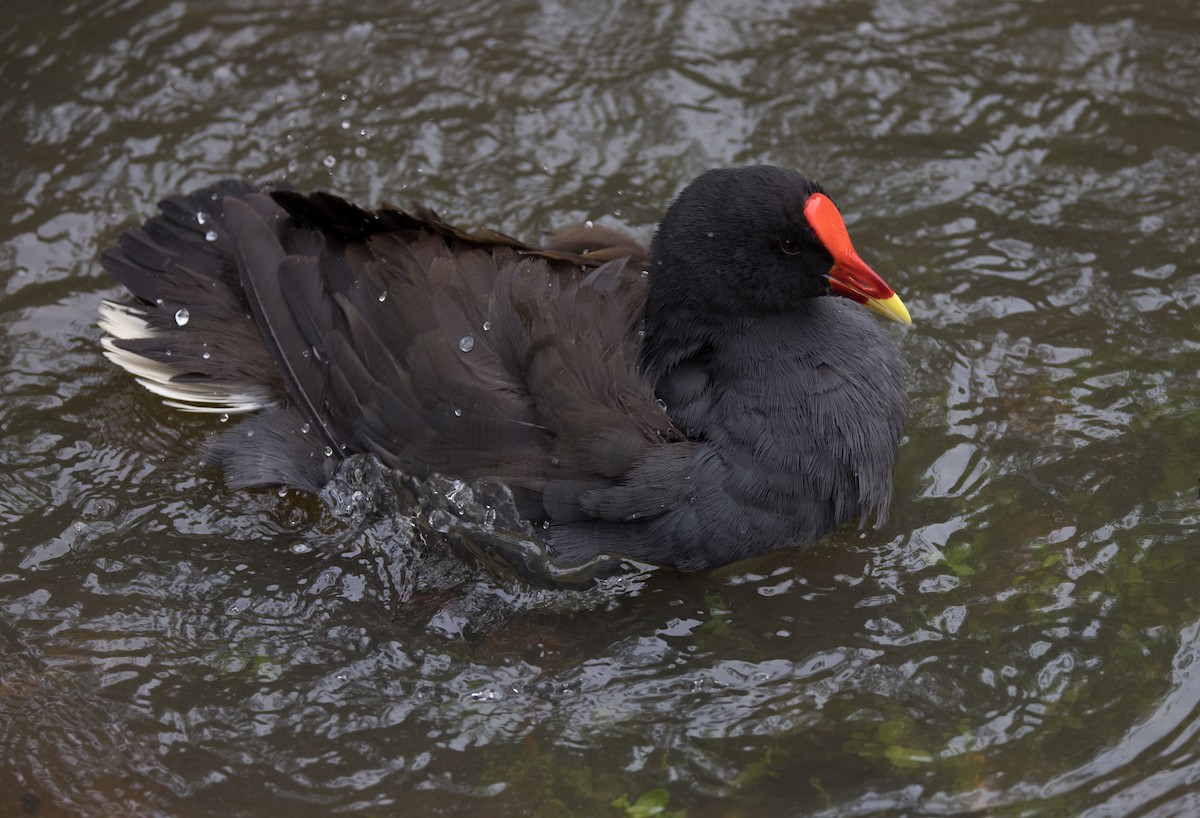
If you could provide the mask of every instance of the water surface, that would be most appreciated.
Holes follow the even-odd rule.
[[[1019,1],[393,3],[251,1],[4,3],[0,48],[0,742],[0,815],[621,815],[611,801],[662,789],[686,815],[915,816],[919,815],[1176,816],[1200,813],[1200,560],[1200,268],[1200,10],[1189,2]],[[897,332],[911,367],[912,411],[890,521],[879,530],[845,530],[815,546],[688,577],[661,572],[586,594],[552,594],[508,585],[454,559],[440,543],[409,544],[405,519],[340,518],[313,497],[227,490],[200,450],[221,423],[171,412],[99,356],[96,306],[120,292],[98,269],[97,254],[168,194],[233,175],[331,190],[362,202],[421,198],[468,226],[489,225],[532,240],[550,225],[586,217],[648,233],[681,184],[707,167],[763,161],[804,169],[833,191],[862,255],[901,292],[918,326]]]

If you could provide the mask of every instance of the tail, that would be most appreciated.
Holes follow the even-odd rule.
[[[171,407],[187,411],[228,414],[251,412],[280,403],[286,396],[283,384],[252,317],[241,285],[225,211],[227,198],[241,199],[261,194],[262,189],[241,181],[227,180],[190,194],[171,197],[160,203],[161,214],[126,232],[101,257],[102,266],[138,299],[133,305],[104,301],[100,308],[103,353]]]
[[[221,435],[209,448],[208,457],[223,468],[230,486],[290,485],[316,492],[325,483],[341,456],[332,457],[326,441],[310,429],[308,419],[289,401],[286,387],[252,312],[239,267],[246,232],[233,224],[227,210],[250,203],[285,216],[270,200],[267,188],[231,179],[188,194],[171,197],[159,203],[161,214],[126,232],[101,257],[102,266],[135,296],[135,303],[102,302],[99,319],[104,354],[169,406],[191,412],[233,414],[260,412]]]

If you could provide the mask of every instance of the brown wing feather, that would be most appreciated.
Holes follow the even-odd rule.
[[[470,233],[447,223],[429,208],[364,210],[328,194],[309,195],[226,183],[164,204],[164,215],[129,234],[105,262],[142,300],[148,323],[170,330],[172,303],[201,305],[206,320],[189,325],[189,334],[257,327],[260,338],[245,355],[260,369],[264,358],[275,363],[263,380],[271,393],[285,392],[284,408],[272,416],[284,432],[268,436],[260,419],[253,447],[246,444],[239,426],[214,447],[215,455],[239,486],[293,481],[313,489],[342,455],[363,450],[420,477],[438,471],[462,478],[499,480],[515,489],[527,514],[538,519],[616,519],[649,486],[668,444],[683,441],[640,371],[638,327],[645,300],[646,251],[635,239],[610,228],[577,228],[556,232],[542,249],[494,231]],[[186,338],[122,340],[165,358]],[[198,203],[207,203],[219,240],[214,244],[192,223]],[[166,293],[174,300],[156,311],[153,301]]]

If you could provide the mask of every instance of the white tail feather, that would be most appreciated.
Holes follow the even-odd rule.
[[[148,358],[117,346],[117,341],[153,338],[157,333],[150,327],[146,312],[141,309],[104,300],[100,308],[99,328],[107,335],[101,339],[105,357],[134,376],[141,385],[151,392],[164,398],[164,405],[193,413],[231,414],[252,412],[276,403],[267,389],[235,389],[209,381],[178,382],[174,379],[190,371]]]

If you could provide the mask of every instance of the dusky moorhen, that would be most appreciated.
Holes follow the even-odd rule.
[[[364,210],[332,195],[226,181],[160,202],[161,214],[128,231],[102,257],[103,266],[136,297],[136,304],[103,303],[104,353],[172,407],[203,413],[255,413],[217,439],[210,453],[234,487],[281,485],[317,491],[344,456],[365,451],[418,478],[432,473],[501,482],[511,488],[521,515],[540,525],[557,564],[571,566],[606,553],[687,570],[718,566],[782,547],[811,542],[848,521],[886,516],[906,406],[903,363],[894,340],[856,302],[907,325],[911,320],[899,297],[855,253],[836,207],[818,184],[796,171],[759,166],[707,171],[682,190],[658,226],[649,252],[621,231],[587,225],[558,231],[540,248],[492,231],[464,232],[425,208]]]

